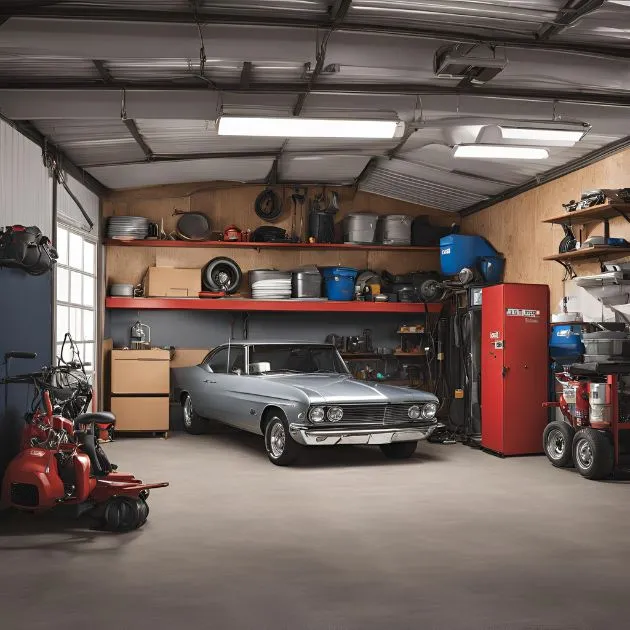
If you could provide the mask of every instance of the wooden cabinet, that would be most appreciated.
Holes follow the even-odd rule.
[[[153,350],[113,350],[111,354],[111,410],[116,417],[116,431],[154,431],[165,432],[169,429],[170,353],[165,350],[157,349]]]

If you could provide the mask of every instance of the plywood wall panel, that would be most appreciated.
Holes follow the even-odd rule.
[[[544,261],[543,257],[557,253],[559,244],[564,235],[562,227],[541,223],[545,219],[563,212],[562,204],[572,199],[579,199],[581,192],[592,189],[630,187],[630,151],[627,150],[580,170],[529,191],[512,199],[500,203],[464,219],[462,225],[463,232],[480,234],[488,239],[496,249],[504,253],[507,259],[505,282],[543,283],[550,286],[552,309],[556,309],[557,304],[563,295],[564,268],[556,262]],[[630,239],[630,225],[622,217],[611,221],[611,235]],[[599,272],[598,263],[575,264],[575,271],[580,275]],[[596,225],[590,234],[603,234],[603,225]]]
[[[212,258],[219,255],[233,258],[244,271],[257,268],[273,268],[288,270],[305,265],[332,266],[346,266],[358,268],[387,269],[395,274],[418,270],[433,270],[439,268],[439,256],[432,253],[424,254],[386,250],[372,252],[332,250],[261,250],[236,248],[208,249],[166,248],[137,248],[107,247],[107,282],[140,282],[148,266],[202,267]],[[253,229],[265,223],[254,213],[255,199],[265,187],[258,185],[239,185],[218,182],[162,186],[114,192],[103,202],[104,217],[134,215],[146,216],[156,223],[163,219],[166,232],[174,231],[177,219],[173,214],[175,210],[202,211],[211,219],[213,229],[222,231],[228,224],[235,224],[242,229]],[[351,187],[321,188],[310,187],[307,192],[310,200],[315,193],[337,191],[340,209],[335,219],[339,223],[349,212],[360,211],[387,214],[429,215],[435,224],[448,225],[459,220],[459,216],[433,209],[355,190]],[[283,213],[275,225],[292,233],[293,229],[299,234],[300,228],[307,229],[308,213],[308,200],[303,209],[298,206],[295,218],[291,196],[293,189],[290,185],[273,188],[283,201]]]

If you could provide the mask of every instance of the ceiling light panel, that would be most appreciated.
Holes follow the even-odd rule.
[[[222,116],[218,124],[218,135],[269,137],[335,138],[391,139],[403,134],[405,124],[396,121],[376,120],[324,119],[252,117],[231,117]]]
[[[576,143],[581,140],[589,128],[584,128],[579,130],[534,128],[508,127],[501,126],[500,128],[503,139],[527,141],[533,141],[542,143],[549,142],[557,142]]]
[[[539,147],[531,147],[507,145],[475,144],[456,145],[454,152],[454,157],[459,158],[484,159],[503,159],[536,160],[546,159],[550,156],[546,149]]]

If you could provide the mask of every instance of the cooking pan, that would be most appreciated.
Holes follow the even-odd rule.
[[[176,210],[173,215],[180,215],[176,227],[176,232],[179,238],[185,240],[198,241],[209,240],[211,233],[211,226],[209,218],[204,214],[200,212],[192,212]]]

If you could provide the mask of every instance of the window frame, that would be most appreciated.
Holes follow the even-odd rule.
[[[100,262],[98,236],[86,233],[76,226],[57,217],[55,224],[55,246],[59,244],[61,230],[65,231],[67,241],[65,245],[67,257],[66,261],[58,260],[55,266],[54,279],[54,312],[53,349],[54,363],[57,364],[62,342],[59,338],[58,323],[59,325],[58,311],[59,307],[67,309],[68,319],[66,332],[70,331],[71,311],[80,313],[80,339],[73,338],[81,350],[81,358],[83,362],[89,358],[90,365],[85,368],[93,383],[95,383],[100,371],[97,367],[100,355],[100,346],[98,338],[100,321],[98,308],[99,302]],[[81,269],[70,265],[70,241],[71,235],[81,238]],[[72,301],[72,273],[79,274],[81,285],[81,295],[80,302]],[[59,270],[63,270],[67,274],[66,299],[60,300],[58,287],[59,279]],[[92,271],[85,271],[85,243],[90,244],[93,248]],[[85,278],[90,278],[92,282],[92,294],[91,305],[87,305],[84,293],[85,285]],[[85,338],[85,323],[86,313],[91,313],[91,321],[92,334],[90,339]],[[85,347],[89,344],[92,348],[92,357],[86,357]]]

